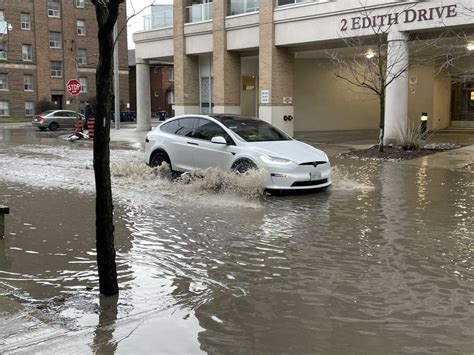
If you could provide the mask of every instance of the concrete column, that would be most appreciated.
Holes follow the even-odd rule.
[[[288,48],[277,48],[275,45],[275,34],[273,20],[273,13],[275,1],[260,1],[260,36],[259,41],[260,45],[259,60],[259,117],[275,125],[290,135],[293,135],[293,120],[284,121],[284,116],[290,116],[295,119],[294,114],[293,100],[294,86],[294,56],[288,52]],[[261,92],[267,90],[269,94],[269,103],[262,103]]]
[[[150,79],[150,68],[149,64],[145,61],[137,58],[136,63],[136,84],[137,116],[137,131],[147,131],[151,129],[151,114]]]
[[[213,71],[214,75],[213,82],[213,99],[214,105],[213,112],[218,113],[229,113],[240,114],[241,110],[240,101],[241,69],[240,54],[227,51],[226,41],[225,18],[228,13],[228,9],[230,2],[226,0],[214,0],[213,5]]]
[[[191,113],[200,113],[199,90],[199,57],[186,55],[184,31],[184,25],[186,22],[186,7],[192,4],[192,0],[181,0],[174,2],[173,8],[174,56],[175,79],[174,83],[175,101],[175,114],[179,115]]]
[[[408,69],[409,61],[408,34],[397,31],[393,31],[388,34],[387,67],[387,81],[394,80],[386,87],[385,110],[385,129],[384,144],[397,143],[400,141],[400,132],[406,131],[408,116],[408,94],[409,90]]]

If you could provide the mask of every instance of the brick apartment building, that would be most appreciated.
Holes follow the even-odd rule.
[[[150,89],[151,111],[152,116],[158,116],[158,112],[162,111],[166,111],[166,117],[172,117],[174,114],[174,68],[172,64],[161,63],[150,65]],[[136,99],[136,75],[135,50],[129,50],[129,76],[130,110],[136,112],[137,108]]]
[[[81,109],[85,100],[93,100],[95,96],[95,76],[98,56],[97,26],[94,6],[90,1],[82,0],[1,0],[0,5],[0,120],[7,118],[22,118],[34,115],[37,101],[44,99],[54,102],[58,109]],[[125,106],[129,101],[128,71],[127,60],[127,36],[125,27],[119,40],[120,86],[120,99]],[[67,81],[75,78],[82,83],[82,92],[76,97],[71,96],[65,88]],[[126,13],[123,5],[118,22],[119,30],[125,26]]]

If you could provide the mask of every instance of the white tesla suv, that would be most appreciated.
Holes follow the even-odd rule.
[[[331,185],[330,163],[326,154],[322,151],[302,142],[293,139],[277,128],[266,122],[257,118],[224,114],[206,115],[184,115],[167,120],[147,134],[145,148],[145,162],[151,166],[159,166],[165,162],[169,164],[173,171],[182,172],[213,167],[236,171],[242,173],[251,169],[262,169],[268,173],[266,177],[265,185],[266,189],[293,190],[323,188]]]

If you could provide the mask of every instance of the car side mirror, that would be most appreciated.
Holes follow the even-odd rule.
[[[216,136],[211,139],[211,143],[227,145],[227,142],[224,137],[220,136]]]

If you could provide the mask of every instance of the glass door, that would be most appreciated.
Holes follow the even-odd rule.
[[[455,127],[474,127],[474,82],[467,82],[465,83],[456,83],[452,85],[452,95],[451,106],[452,106],[451,113],[451,125]]]

